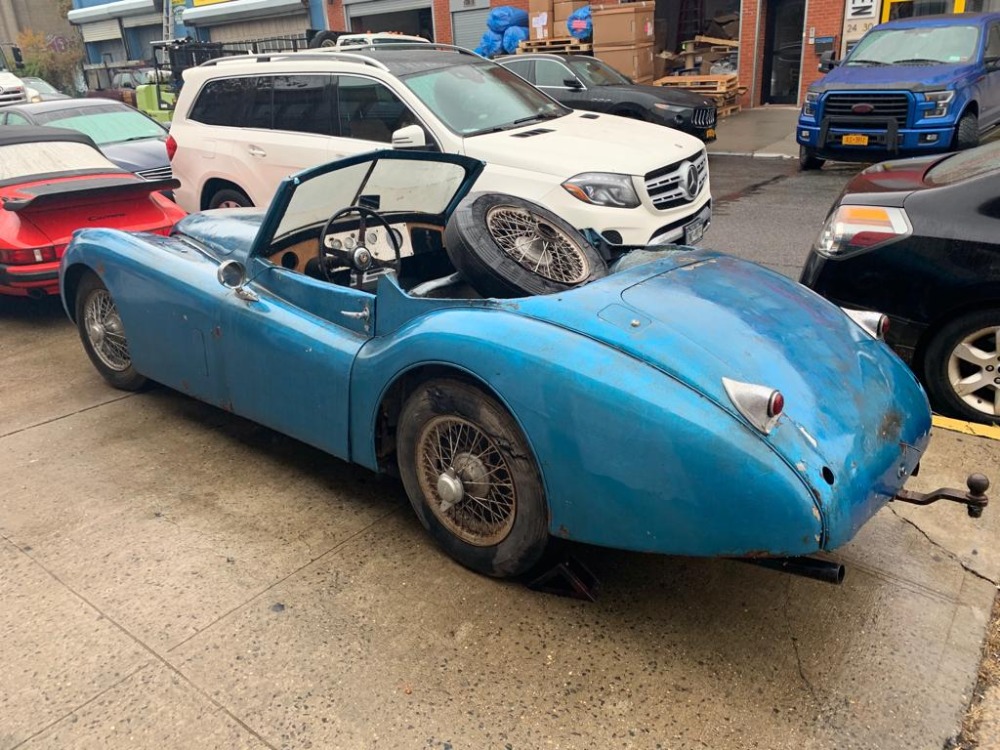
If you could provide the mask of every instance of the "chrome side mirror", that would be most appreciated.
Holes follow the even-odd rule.
[[[244,285],[246,281],[246,268],[238,261],[230,259],[223,262],[219,267],[217,271],[217,278],[220,284],[225,287],[231,289],[238,289]]]

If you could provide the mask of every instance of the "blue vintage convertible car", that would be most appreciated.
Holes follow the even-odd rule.
[[[76,234],[60,268],[63,301],[96,368],[115,387],[137,390],[149,378],[376,471],[398,472],[419,519],[449,554],[473,570],[496,576],[520,575],[537,562],[552,535],[599,545],[680,555],[792,559],[841,546],[891,498],[931,502],[901,489],[927,445],[931,421],[926,397],[911,372],[878,338],[880,319],[869,314],[852,317],[786,277],[717,252],[671,247],[601,254],[570,227],[534,204],[498,194],[467,195],[484,165],[455,155],[376,152],[304,171],[282,183],[269,209],[216,210],[188,216],[169,237],[90,228]],[[976,514],[986,502],[979,484],[967,494],[950,491]]]

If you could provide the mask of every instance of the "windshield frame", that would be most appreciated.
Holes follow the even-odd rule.
[[[957,60],[937,60],[933,58],[925,58],[934,61],[922,64],[931,65],[958,65],[969,64],[980,59],[983,35],[983,26],[975,23],[955,23],[938,25],[910,25],[899,27],[877,27],[868,32],[843,61],[844,66],[872,64],[882,67],[915,65],[919,63],[901,63],[900,60],[920,59],[919,50],[901,56],[891,61],[872,58],[871,53],[866,50],[877,42],[872,41],[892,35],[901,36],[932,33],[942,31],[959,29],[974,30],[976,35],[968,56]]]

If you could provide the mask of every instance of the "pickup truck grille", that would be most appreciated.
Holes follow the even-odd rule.
[[[695,110],[692,119],[692,124],[697,127],[713,127],[716,122],[716,107],[700,107]]]
[[[646,174],[644,178],[646,189],[655,208],[659,210],[665,210],[690,203],[700,194],[708,178],[708,164],[706,152],[703,150],[695,156],[669,165]],[[696,177],[692,178],[687,176],[693,170]]]
[[[876,94],[850,93],[833,93],[828,95],[824,101],[824,115],[839,118],[835,125],[838,129],[849,128],[884,128],[884,122],[889,119],[894,119],[900,129],[906,127],[910,100],[909,96],[904,93],[880,93]],[[858,105],[871,107],[871,111],[858,113],[854,110]]]
[[[26,95],[23,87],[17,87],[11,86],[9,87],[0,87],[0,106],[5,105],[24,103],[26,100]]]

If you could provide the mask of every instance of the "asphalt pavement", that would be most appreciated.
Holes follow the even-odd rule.
[[[845,585],[836,587],[735,562],[642,555],[583,547],[574,550],[602,579],[601,596],[593,603],[552,596],[471,574],[438,551],[414,517],[398,482],[352,467],[266,429],[162,388],[129,395],[106,387],[85,357],[75,331],[55,304],[0,299],[0,476],[0,748],[504,748],[637,748],[938,750],[957,737],[972,696],[984,637],[1000,576],[1000,508],[970,520],[961,507],[885,508],[836,557],[849,567]],[[788,161],[719,156],[711,160],[717,217],[704,242],[794,274],[849,169],[800,176]],[[971,470],[1000,467],[1000,442],[937,428],[913,489],[960,484]]]

